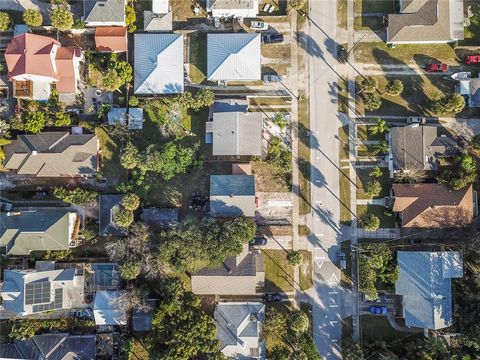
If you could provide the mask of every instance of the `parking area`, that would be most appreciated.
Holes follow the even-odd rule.
[[[289,225],[292,223],[293,209],[293,194],[290,192],[256,192],[257,202],[257,208],[255,217],[258,225]]]

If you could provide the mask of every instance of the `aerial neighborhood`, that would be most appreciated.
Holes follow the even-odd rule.
[[[299,360],[343,359],[480,360],[480,235],[479,231],[480,147],[480,2],[469,0],[0,0],[0,359],[61,360],[153,359],[172,360],[220,359]]]

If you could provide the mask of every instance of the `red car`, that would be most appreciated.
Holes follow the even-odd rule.
[[[448,70],[448,65],[443,63],[430,63],[432,64],[427,64],[426,69],[427,72],[447,72]]]
[[[466,64],[475,64],[480,63],[480,55],[467,55],[465,59]]]

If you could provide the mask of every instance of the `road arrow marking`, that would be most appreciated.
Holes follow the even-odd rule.
[[[339,322],[335,320],[332,321],[329,321],[330,325],[333,327]],[[332,340],[334,342],[337,340]]]

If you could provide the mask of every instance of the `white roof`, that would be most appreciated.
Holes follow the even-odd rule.
[[[169,0],[152,0],[152,12],[158,14],[165,14],[169,12]]]
[[[207,76],[208,80],[235,80],[244,81],[261,79],[261,64],[260,41],[260,34],[229,34],[208,34],[207,57],[208,57]]]
[[[96,325],[126,325],[126,313],[123,308],[123,305],[120,298],[123,292],[117,291],[97,291],[95,295],[94,309],[94,313],[95,321]]]
[[[183,35],[175,34],[135,34],[134,39],[134,92],[137,94],[169,94],[182,93],[184,90],[184,64]]]

